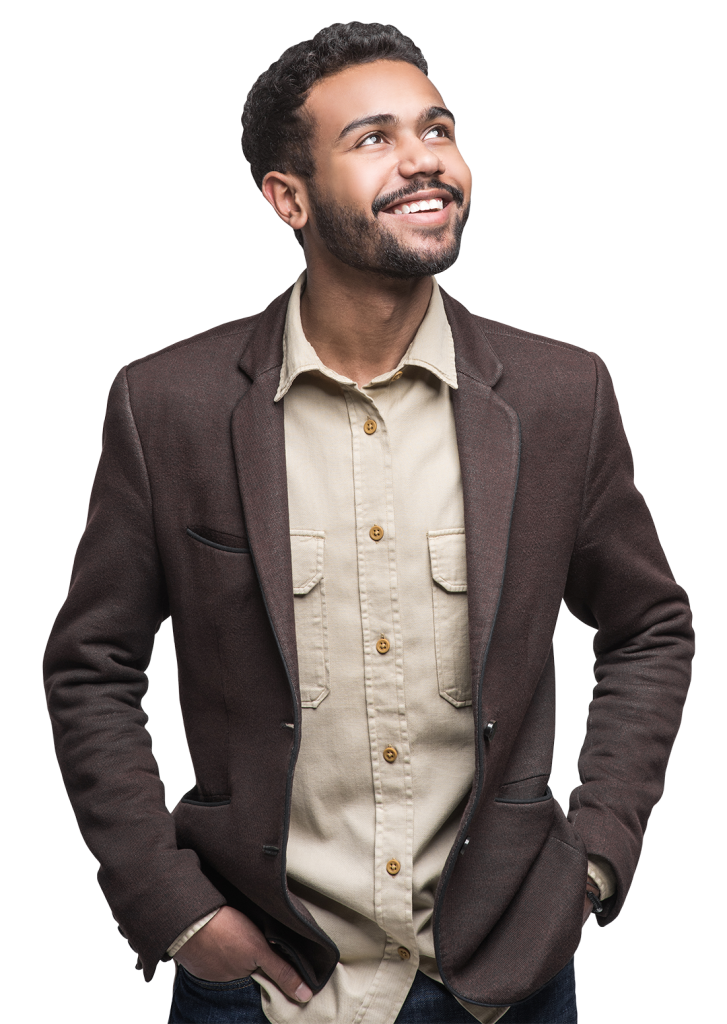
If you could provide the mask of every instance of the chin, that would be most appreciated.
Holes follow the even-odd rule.
[[[367,269],[386,277],[400,279],[412,279],[432,276],[443,272],[453,265],[459,254],[459,244],[454,247],[437,251],[427,250],[419,251],[398,247],[394,250],[387,250],[376,263],[370,263]]]

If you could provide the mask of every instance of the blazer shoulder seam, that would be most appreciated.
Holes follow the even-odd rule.
[[[517,340],[530,341],[558,348],[564,348],[586,356],[593,356],[590,351],[580,346],[536,334],[490,321],[485,318],[479,318],[487,332],[500,337],[510,337]]]
[[[586,348],[538,334],[478,315],[465,308],[458,300],[444,291],[445,299],[454,304],[455,310],[474,321],[482,332],[489,337],[507,337],[522,341],[529,341],[558,348],[567,349],[585,356],[592,354]]]
[[[255,317],[250,317],[231,322],[179,341],[147,355],[134,360],[127,365],[126,369],[133,369],[167,354],[194,344],[212,340],[225,338],[235,334],[244,334],[249,328],[249,323]]]

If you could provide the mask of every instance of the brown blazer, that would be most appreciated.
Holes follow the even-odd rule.
[[[98,880],[148,979],[171,942],[190,924],[225,901],[249,914],[315,991],[324,985],[337,962],[337,949],[286,885],[285,857],[292,781],[301,728],[287,503],[283,403],[275,403],[288,291],[259,315],[228,324],[133,363],[119,373],[110,394],[102,455],[69,592],[50,639],[44,670],[59,762],[84,838],[101,865]],[[614,920],[630,887],[650,811],[659,798],[688,683],[693,641],[687,597],[673,580],[646,506],[633,484],[631,458],[608,373],[597,355],[474,316],[442,292],[455,343],[459,389],[452,394],[464,491],[476,767],[471,794],[437,891],[434,930],[439,969],[448,989],[473,1004],[510,1004],[530,995],[566,965],[580,940],[587,851],[609,859],[619,884],[598,923]],[[595,629],[596,685],[568,819],[548,790],[554,732],[553,632],[562,598],[574,614]],[[141,708],[155,633],[167,615],[172,617],[179,668],[180,697],[197,784],[169,814]]]

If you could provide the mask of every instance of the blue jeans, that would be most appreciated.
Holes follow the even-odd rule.
[[[222,984],[197,979],[179,966],[176,977],[169,1024],[268,1024],[261,1006],[260,988],[250,977]],[[503,1024],[577,1024],[574,969],[572,960],[547,986],[534,996],[510,1009],[501,1020]],[[396,1020],[396,1024],[473,1024],[474,1019],[442,985],[417,972],[414,982]],[[312,1015],[311,1024],[316,1020]]]

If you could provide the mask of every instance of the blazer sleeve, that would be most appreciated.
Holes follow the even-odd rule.
[[[194,851],[177,849],[174,821],[168,811],[141,704],[148,685],[146,673],[156,632],[168,613],[164,576],[155,537],[151,493],[142,448],[132,412],[126,372],[122,369],[111,389],[104,429],[102,453],[92,492],[88,521],[76,555],[68,597],[54,625],[45,655],[44,676],[56,750],[64,781],[84,839],[100,865],[98,879],[122,932],[138,955],[148,981],[174,939],[192,923],[226,902],[204,874]]]
[[[680,722],[689,682],[694,640],[687,596],[673,579],[646,504],[634,485],[631,453],[622,426],[612,382],[603,362],[595,354],[597,381],[588,465],[581,517],[564,596],[571,613],[597,630],[594,641],[596,685],[589,711],[586,736],[579,760],[580,785],[571,795],[569,817],[590,855],[604,856],[614,868],[618,888],[597,918],[602,926],[617,917],[630,886],[642,846],[643,834],[652,808],[662,795],[667,762]]]

